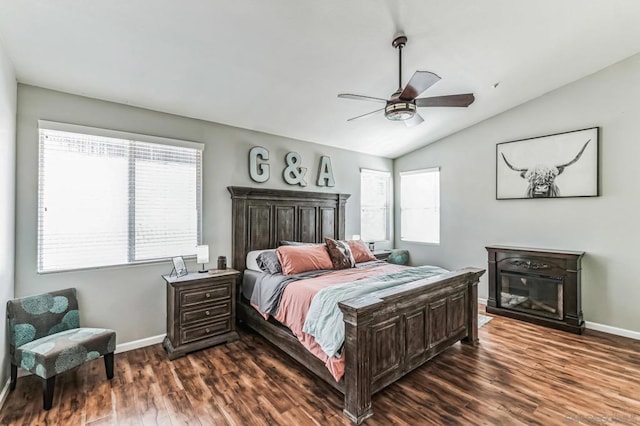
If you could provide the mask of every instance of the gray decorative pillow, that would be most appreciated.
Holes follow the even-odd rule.
[[[282,268],[276,253],[274,249],[274,251],[267,251],[260,253],[256,259],[259,268],[263,271],[271,274],[282,273]]]
[[[356,263],[353,255],[349,246],[346,242],[332,239],[325,236],[325,240],[334,269],[343,269],[355,267]]]

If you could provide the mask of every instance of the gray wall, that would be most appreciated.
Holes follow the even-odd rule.
[[[640,332],[640,320],[637,304],[640,299],[640,279],[638,273],[640,226],[638,220],[640,208],[640,181],[638,177],[638,162],[640,158],[640,54],[628,59],[419,150],[397,159],[394,164],[396,183],[396,206],[399,206],[398,172],[436,166],[441,166],[441,245],[421,245],[396,241],[397,246],[411,250],[412,264],[431,263],[454,269],[469,265],[487,267],[486,245],[497,244],[577,250],[587,252],[583,262],[583,310],[587,321]],[[495,143],[591,127],[600,126],[600,197],[532,200],[495,200]],[[480,297],[487,298],[486,275],[480,286]],[[396,235],[400,236],[399,219],[396,223]]]
[[[165,333],[166,300],[164,283],[160,275],[171,272],[170,261],[164,263],[37,275],[36,270],[36,246],[38,155],[37,119],[42,119],[201,142],[205,143],[203,166],[203,242],[209,245],[212,263],[220,255],[231,256],[231,201],[226,187],[230,185],[245,186],[259,186],[250,180],[248,170],[248,151],[252,146],[261,145],[270,150],[271,179],[261,187],[288,189],[303,189],[286,185],[282,178],[285,153],[295,150],[301,154],[304,166],[308,168],[308,185],[304,190],[350,193],[351,197],[347,205],[346,235],[359,234],[360,167],[392,171],[392,160],[227,126],[77,96],[19,84],[18,89],[17,211],[16,272],[15,294],[19,296],[73,286],[77,287],[81,308],[81,320],[84,325],[110,327],[117,331],[119,344]],[[336,186],[330,189],[314,186],[321,155],[331,156]],[[190,271],[198,267],[193,263],[188,263]]]
[[[15,211],[16,155],[16,100],[17,84],[12,65],[0,41],[0,308],[1,318],[5,318],[6,301],[14,297],[14,289]],[[8,377],[8,343],[4,321],[0,329],[0,390]]]

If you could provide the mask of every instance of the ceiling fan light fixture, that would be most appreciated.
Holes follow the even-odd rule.
[[[413,118],[416,113],[416,107],[415,103],[411,102],[404,102],[400,101],[402,102],[390,103],[385,107],[385,115],[387,119],[394,121],[404,121]]]

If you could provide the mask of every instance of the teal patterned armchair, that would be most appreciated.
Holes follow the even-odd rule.
[[[52,404],[56,375],[81,365],[87,361],[104,356],[107,379],[113,378],[113,354],[115,349],[116,337],[115,331],[101,328],[80,328],[79,319],[79,311],[75,287],[53,292],[11,300],[7,302],[7,315],[10,339],[11,378],[10,389],[14,390],[16,386],[18,367],[28,371],[43,379],[43,404],[45,410],[49,410]]]

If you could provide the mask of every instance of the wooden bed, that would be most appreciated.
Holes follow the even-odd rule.
[[[437,277],[413,282],[340,303],[345,323],[345,339],[343,355],[345,359],[345,374],[340,382],[336,382],[322,362],[304,348],[288,330],[264,320],[242,297],[238,297],[237,315],[240,320],[295,359],[344,395],[344,413],[352,422],[359,424],[373,414],[371,402],[372,394],[382,389],[443,351],[458,341],[472,345],[477,345],[477,284],[484,269],[466,268]],[[345,226],[345,210],[348,194],[325,193],[240,187],[228,187],[232,200],[233,226],[233,267],[241,271],[245,269],[246,254],[252,250],[275,248],[280,240],[311,242],[323,242],[323,236],[344,240]]]

